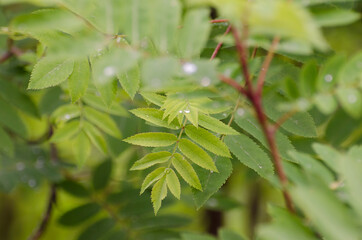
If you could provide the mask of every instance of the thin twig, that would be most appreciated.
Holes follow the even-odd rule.
[[[262,65],[262,66],[257,82],[256,94],[261,95],[267,72],[268,72],[269,67],[274,55],[275,50],[280,40],[280,38],[279,37],[275,37],[272,42],[271,46],[265,59]]]
[[[210,23],[220,23],[227,22],[230,20],[226,19],[213,19],[215,20],[210,20]]]
[[[272,126],[272,131],[275,132],[279,129],[281,125],[296,113],[296,111],[294,110],[289,112],[288,112],[281,116]]]
[[[223,75],[219,75],[219,79],[223,82],[231,86],[248,98],[249,98],[249,94],[247,90],[237,82],[233,79],[225,76]]]
[[[210,59],[211,60],[213,60],[217,55],[223,44],[223,43],[221,40],[216,47]],[[223,35],[224,36],[225,36],[229,33],[231,29],[231,24],[227,29]]]

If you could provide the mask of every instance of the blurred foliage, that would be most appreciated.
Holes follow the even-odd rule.
[[[0,8],[0,240],[35,239],[36,229],[43,239],[113,240],[124,239],[236,240],[249,239],[360,239],[362,226],[361,184],[362,180],[362,42],[361,1],[353,0],[274,0],[181,0],[1,0]],[[274,36],[281,38],[267,75],[263,93],[263,105],[268,119],[272,122],[291,112],[296,113],[282,124],[276,136],[276,141],[289,182],[288,188],[298,211],[293,215],[284,206],[281,187],[275,172],[270,151],[251,104],[230,87],[218,80],[220,73],[243,84],[245,80],[239,66],[233,37],[223,34],[231,24],[239,29],[248,23],[249,33],[243,36],[250,50],[257,48],[256,56],[248,59],[251,76],[256,79]],[[215,60],[209,60],[219,41],[223,44]],[[214,18],[229,20],[211,23]],[[42,221],[48,227],[38,228]]]

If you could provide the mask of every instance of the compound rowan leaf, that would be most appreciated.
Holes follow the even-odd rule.
[[[156,164],[163,163],[170,159],[171,155],[173,155],[169,152],[163,151],[162,152],[150,153],[145,156],[141,159],[135,162],[131,168],[130,170],[142,170],[150,167]]]
[[[185,129],[186,135],[192,140],[214,154],[226,157],[231,157],[230,153],[226,145],[218,138],[217,137],[201,127],[197,128],[193,126],[189,125],[185,127]]]
[[[149,147],[162,147],[169,146],[173,144],[177,141],[177,137],[173,134],[169,133],[155,132],[150,132],[146,133],[140,133],[127,138],[122,140],[131,144]]]
[[[207,115],[203,114],[199,114],[199,118],[198,123],[199,125],[216,133],[228,135],[239,135],[239,133],[235,130],[217,119]]]
[[[183,154],[189,159],[196,164],[206,169],[213,171],[218,172],[218,171],[211,157],[201,148],[194,143],[189,140],[185,139],[181,139],[179,142],[178,147]]]
[[[189,162],[181,155],[177,153],[175,153],[173,158],[172,160],[172,164],[184,180],[191,186],[201,191],[202,189],[200,181],[195,171]]]

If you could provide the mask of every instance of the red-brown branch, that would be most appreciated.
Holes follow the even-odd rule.
[[[256,92],[259,95],[261,95],[267,73],[271,62],[273,58],[275,50],[280,40],[280,38],[279,37],[275,37],[272,42],[271,46],[265,59],[262,65],[262,67],[258,78]]]
[[[223,44],[222,40],[221,42],[219,42],[214,51],[210,59],[211,60],[213,60],[217,55]],[[230,25],[225,32],[223,36],[225,36],[229,33],[231,29],[231,25]]]
[[[286,121],[296,113],[296,111],[291,111],[289,112],[288,112],[283,115],[273,124],[272,128],[273,132],[276,132],[285,121]]]
[[[210,23],[220,23],[227,22],[230,20],[226,19],[213,19],[215,20],[210,20]]]
[[[235,40],[235,44],[238,52],[240,65],[246,82],[246,89],[245,89],[233,79],[227,78],[224,76],[219,76],[222,81],[236,89],[239,93],[247,97],[253,106],[256,113],[257,119],[261,127],[268,144],[274,164],[276,171],[277,175],[282,186],[282,191],[286,206],[289,211],[293,213],[295,212],[293,204],[289,193],[287,190],[288,180],[282,165],[282,161],[277,148],[275,137],[275,127],[270,125],[264,111],[262,104],[262,89],[263,85],[266,75],[268,69],[271,61],[274,55],[274,51],[279,41],[279,38],[274,38],[272,46],[263,64],[264,69],[262,71],[259,77],[258,84],[256,90],[254,91],[250,77],[248,68],[246,51],[242,41],[239,36],[237,31],[233,26],[231,29]]]

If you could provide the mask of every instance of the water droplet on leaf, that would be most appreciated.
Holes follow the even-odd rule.
[[[331,74],[327,74],[326,76],[325,74],[324,80],[327,82],[331,82],[333,80],[333,76]]]
[[[245,110],[243,108],[239,108],[237,109],[237,113],[239,116],[243,116],[245,114]]]
[[[356,103],[357,99],[357,98],[354,94],[350,94],[349,96],[348,94],[348,102],[351,103]]]
[[[201,85],[204,87],[206,87],[210,85],[211,81],[208,77],[205,77],[201,79]]]
[[[197,66],[195,64],[188,62],[187,62],[183,64],[183,70],[186,74],[190,75],[196,72],[197,70]]]
[[[25,168],[25,164],[21,162],[18,162],[16,165],[16,169],[19,171],[23,171]]]
[[[105,68],[103,72],[105,76],[109,76],[108,77],[115,75],[116,71],[116,70],[113,66],[109,66]]]

